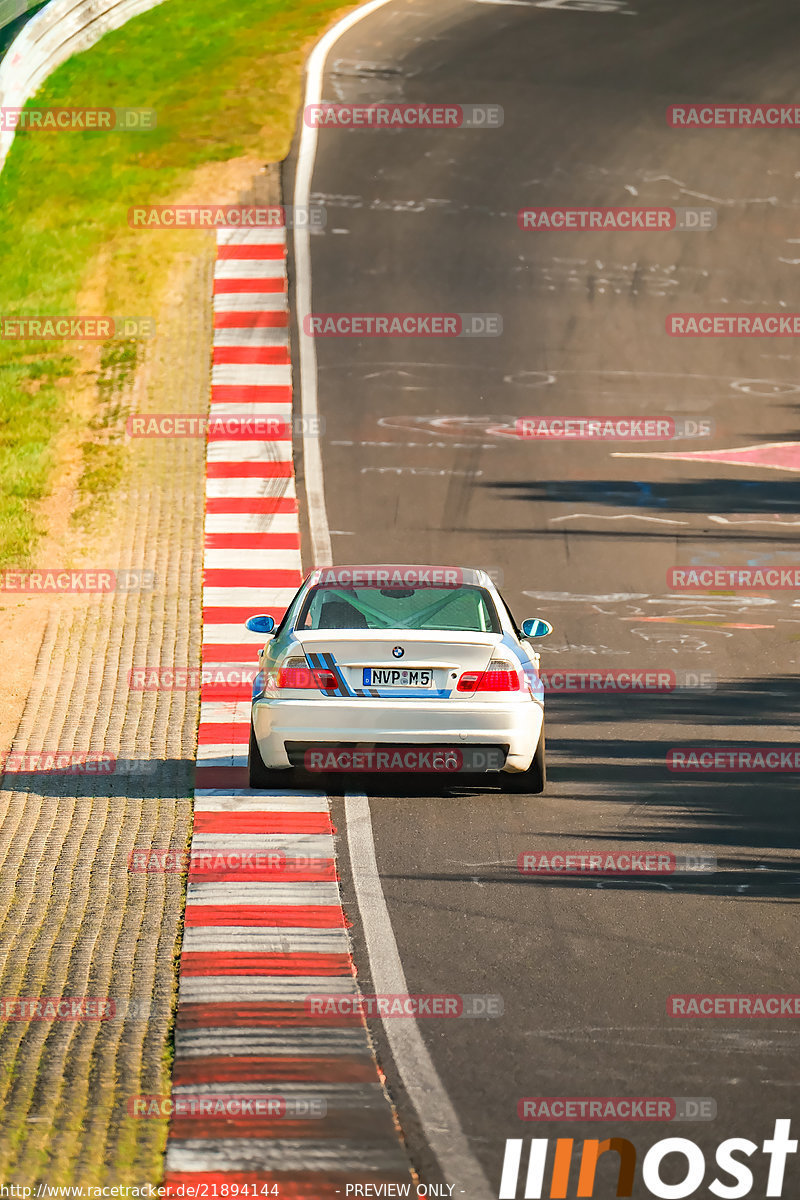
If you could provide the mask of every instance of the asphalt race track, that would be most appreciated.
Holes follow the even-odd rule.
[[[455,563],[496,571],[516,620],[541,614],[556,626],[541,655],[546,669],[671,669],[691,686],[658,695],[560,694],[548,700],[549,785],[544,797],[504,796],[498,787],[397,782],[368,791],[377,865],[409,992],[499,995],[502,1017],[416,1022],[466,1138],[496,1196],[506,1138],[631,1138],[640,1155],[662,1137],[691,1137],[704,1151],[712,1180],[714,1148],[730,1136],[762,1143],[797,1101],[796,1019],[670,1018],[666,1000],[672,994],[792,993],[797,982],[796,903],[800,889],[796,775],[779,773],[675,774],[665,766],[670,748],[793,745],[800,613],[792,590],[679,594],[667,584],[670,568],[695,564],[788,566],[798,561],[800,446],[784,452],[780,467],[704,460],[704,453],[799,438],[797,354],[790,338],[670,338],[664,324],[669,312],[791,312],[796,306],[799,252],[797,132],[731,129],[670,129],[664,111],[673,103],[790,100],[796,91],[800,9],[790,0],[626,0],[624,4],[397,0],[357,23],[329,54],[322,97],[340,103],[498,104],[505,114],[501,128],[432,131],[320,130],[311,199],[327,207],[327,229],[310,240],[314,313],[499,313],[502,336],[462,338],[317,338],[322,464],[334,562]],[[716,1102],[717,1119],[676,1124],[519,1120],[518,1100],[528,1097],[706,1097]],[[710,206],[718,217],[713,231],[523,231],[516,213],[528,206]],[[507,435],[516,418],[534,415],[659,417],[713,422],[712,434],[669,443],[525,441]],[[548,878],[518,871],[521,852],[586,850],[695,853],[716,858],[717,870],[672,877]],[[379,1024],[373,1023],[381,1060],[414,1161],[427,1182],[443,1179]],[[343,877],[362,987],[369,991],[370,965],[342,835]],[[618,1161],[611,1155],[599,1165],[596,1195],[615,1195]],[[767,1159],[758,1149],[753,1195],[765,1195]],[[333,821],[344,835],[351,801],[336,798]],[[662,1169],[666,1182],[686,1174],[682,1159]],[[701,455],[690,461],[656,457],[676,449]]]

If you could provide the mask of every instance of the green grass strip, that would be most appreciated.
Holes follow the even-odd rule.
[[[103,38],[96,47],[60,66],[28,107],[136,107],[157,109],[157,129],[144,132],[19,132],[0,177],[0,315],[76,315],[76,304],[102,253],[106,314],[147,316],[156,281],[152,276],[153,239],[176,237],[171,232],[133,231],[127,227],[127,209],[134,204],[166,203],[188,185],[198,167],[254,153],[264,162],[280,160],[288,150],[299,104],[303,53],[343,6],[342,0],[240,0],[228,5],[215,0],[168,0]],[[54,471],[56,439],[73,429],[80,443],[85,420],[70,400],[78,364],[71,343],[0,340],[0,565],[30,563],[39,533],[35,503],[47,495]],[[231,198],[209,195],[208,202]]]

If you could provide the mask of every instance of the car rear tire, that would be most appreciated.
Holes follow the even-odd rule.
[[[249,788],[261,790],[281,788],[292,785],[293,773],[292,769],[271,769],[266,767],[261,756],[253,725],[251,721],[248,755],[248,774]]]
[[[504,783],[506,791],[510,793],[539,794],[544,792],[546,784],[546,747],[544,725],[542,728],[538,744],[531,766],[525,771],[505,775]]]

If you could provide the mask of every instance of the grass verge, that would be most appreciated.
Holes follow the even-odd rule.
[[[238,159],[266,162],[281,160],[288,150],[300,98],[302,61],[309,45],[345,6],[340,0],[237,0],[236,5],[220,5],[218,0],[168,0],[104,38],[95,48],[70,60],[56,71],[28,107],[141,107],[157,109],[157,128],[139,132],[19,132],[0,178],[0,317],[44,315],[155,315],[171,258],[213,235],[188,231],[130,230],[126,221],[131,205],[164,203],[177,198],[211,202],[231,201],[222,165]],[[64,444],[81,447],[80,509],[88,503],[87,493],[112,487],[118,473],[106,440],[95,438],[104,379],[117,351],[112,344],[19,341],[0,337],[0,565],[31,563],[44,523],[40,502],[48,495]]]

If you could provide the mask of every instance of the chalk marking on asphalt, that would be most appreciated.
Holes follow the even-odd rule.
[[[708,514],[708,519],[718,524],[741,525],[773,525],[800,526],[800,520],[794,520],[786,519],[777,514],[772,519],[762,518],[731,518],[716,514]]]
[[[471,1200],[490,1200],[493,1192],[479,1163],[472,1153],[454,1108],[438,1074],[415,1020],[410,1018],[400,1021],[384,1020],[383,1024],[394,1061],[418,1116],[430,1148],[439,1164],[446,1181],[467,1192]],[[345,798],[347,837],[352,874],[370,966],[373,987],[377,994],[408,994],[408,988],[383,891],[376,860],[368,798],[364,793],[346,793]]]
[[[635,520],[672,525],[689,525],[687,521],[653,517],[639,514],[628,513],[616,515],[589,513],[576,513],[548,519],[550,523],[557,523],[580,519],[590,519],[611,521],[626,520]]]
[[[317,381],[317,359],[314,338],[305,332],[305,317],[312,314],[310,230],[295,223],[294,242],[296,280],[296,305],[301,411],[304,421],[303,458],[308,520],[312,546],[313,566],[329,566],[333,561],[325,498],[321,448],[321,438],[310,435],[310,429],[316,429],[319,411]],[[391,0],[373,0],[341,20],[323,37],[313,50],[308,62],[306,76],[305,107],[321,102],[324,72],[328,54],[339,39],[364,18],[388,4]],[[318,129],[303,120],[299,142],[294,195],[295,210],[299,211],[310,206],[311,184],[316,155]]]

